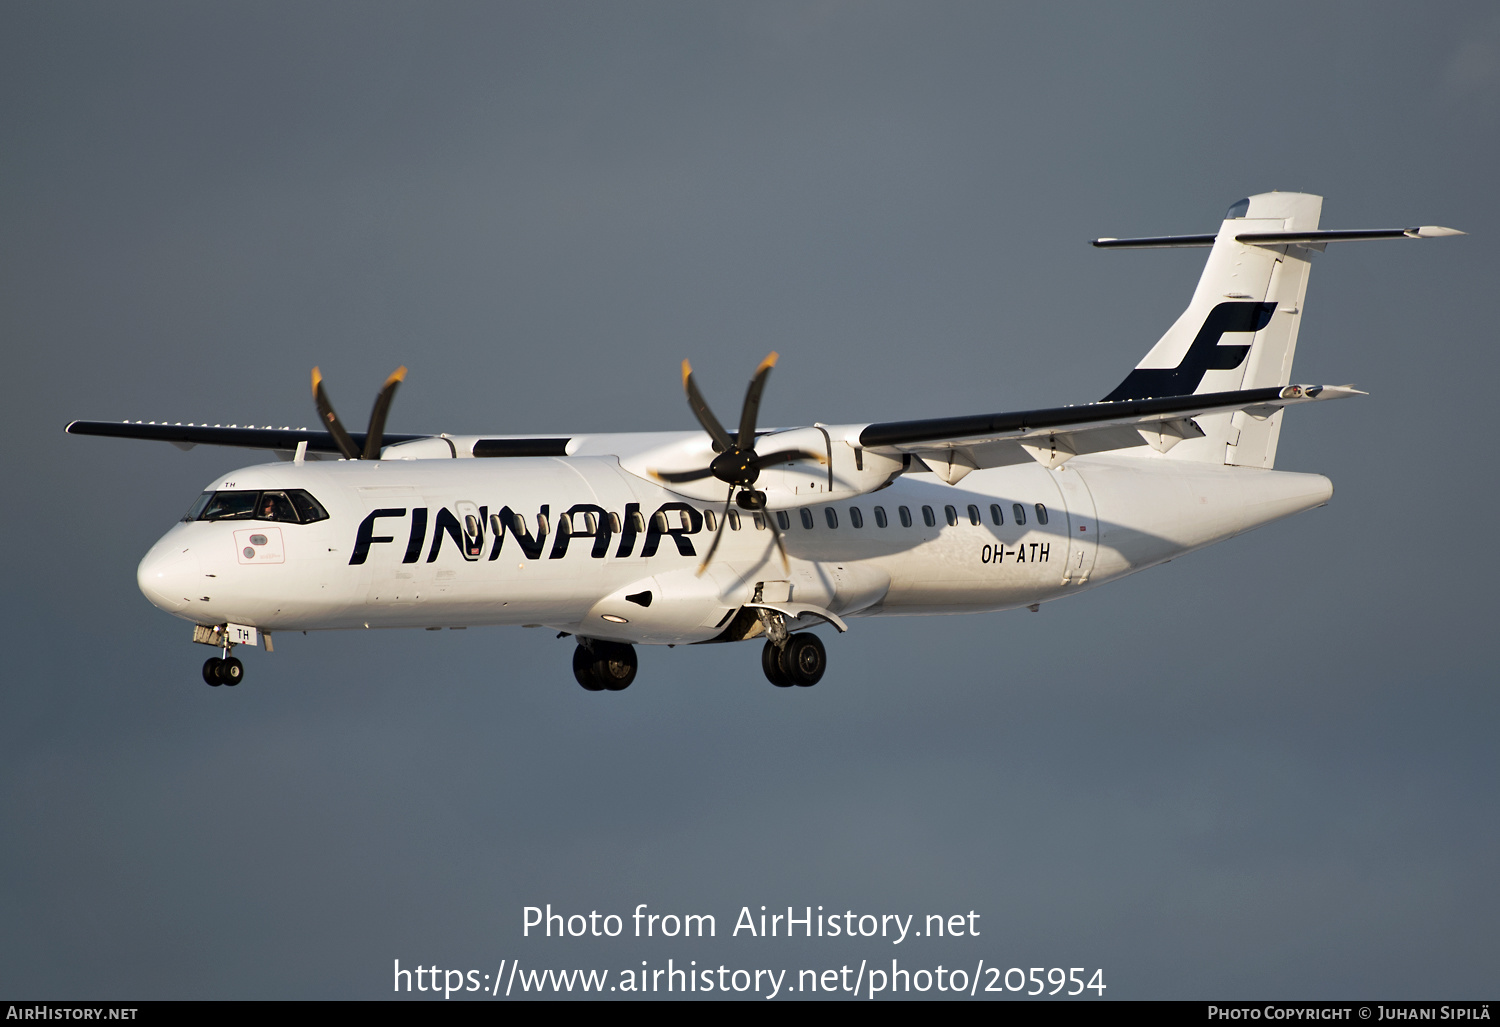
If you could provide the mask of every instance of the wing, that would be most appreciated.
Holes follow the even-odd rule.
[[[114,437],[170,442],[185,450],[201,444],[269,450],[290,455],[305,440],[308,453],[341,457],[341,450],[330,432],[304,428],[173,424],[162,422],[108,422],[79,420],[69,424],[65,430],[70,434]],[[516,457],[558,457],[567,455],[571,437],[506,436],[498,437],[399,434],[383,433],[383,454],[386,459],[450,458],[461,455],[479,458]],[[388,448],[433,439],[433,447],[409,447],[393,455]],[[349,433],[357,451],[366,445],[366,433]]]
[[[1031,459],[1056,468],[1072,456],[1147,445],[1164,452],[1181,440],[1204,436],[1193,417],[1243,410],[1257,417],[1269,416],[1285,406],[1364,394],[1349,386],[1292,386],[1089,404],[1025,411],[870,424],[859,432],[860,446],[886,455],[913,454],[951,485],[974,469],[1018,463]]]
[[[78,420],[70,423],[65,430],[70,434],[115,437],[170,442],[184,449],[201,444],[290,452],[295,451],[300,443],[306,442],[308,452],[340,454],[340,450],[329,432],[304,428],[207,425],[155,422],[119,422]],[[419,440],[430,436],[384,434],[386,445]],[[351,436],[358,447],[364,447],[366,435],[354,432]]]

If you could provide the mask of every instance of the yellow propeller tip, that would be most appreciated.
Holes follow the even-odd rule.
[[[775,351],[772,351],[761,363],[756,370],[756,374],[774,367],[780,355]]]
[[[312,387],[315,394],[322,380],[322,378],[319,367],[315,366],[312,370],[311,375]]]
[[[681,366],[682,378],[685,385],[692,372],[689,360],[684,359]]]
[[[406,366],[402,365],[388,377],[384,385],[387,386],[404,381],[408,371]]]

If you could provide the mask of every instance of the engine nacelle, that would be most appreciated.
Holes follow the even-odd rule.
[[[763,468],[753,486],[766,494],[768,509],[789,509],[859,496],[885,486],[907,467],[902,461],[861,449],[858,443],[860,426],[817,426],[769,432],[756,438],[756,453],[765,455],[786,450],[817,455]],[[655,476],[652,471],[678,472],[706,467],[716,455],[706,434],[674,438],[665,445],[621,457],[622,468],[699,502],[722,503],[728,493],[728,485],[712,475],[690,482],[668,483]]]

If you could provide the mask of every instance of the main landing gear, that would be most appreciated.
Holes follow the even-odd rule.
[[[573,670],[578,683],[585,689],[591,691],[622,691],[632,683],[636,675],[638,664],[634,647],[628,644],[583,638],[575,649],[573,657]]]
[[[243,677],[243,665],[237,657],[210,657],[203,666],[203,677],[205,682],[211,686],[227,685],[232,686],[237,685]]]
[[[768,616],[769,637],[762,650],[762,668],[768,680],[778,687],[811,687],[820,681],[827,667],[827,654],[821,639],[811,632],[788,633],[781,615]],[[591,692],[624,690],[634,681],[638,668],[636,651],[631,644],[580,637],[574,651],[572,663],[575,678],[582,687]]]
[[[822,677],[827,665],[826,651],[820,639],[809,631],[788,635],[781,646],[771,639],[766,642],[762,651],[762,668],[769,681],[779,687],[803,686],[808,687],[816,684]]]

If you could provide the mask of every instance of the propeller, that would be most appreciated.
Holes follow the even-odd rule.
[[[397,388],[407,375],[407,369],[403,364],[387,378],[373,406],[363,452],[359,449],[354,440],[345,429],[333,409],[327,395],[319,368],[315,366],[312,371],[312,388],[318,412],[338,448],[346,459],[378,460],[382,448],[384,428],[392,399]]]
[[[780,450],[762,455],[755,451],[755,427],[762,394],[768,377],[779,356],[774,350],[758,366],[750,382],[742,408],[738,432],[732,437],[714,415],[696,385],[689,361],[682,362],[683,383],[689,405],[698,421],[711,437],[718,454],[707,467],[683,472],[651,471],[654,477],[669,484],[684,483],[714,477],[728,485],[724,514],[720,519],[708,551],[696,572],[701,575],[708,566],[719,545],[731,505],[761,515],[772,536],[785,568],[789,569],[789,563],[780,530],[766,508],[766,494],[753,488],[762,468],[804,459],[824,462],[821,455],[797,449]]]

